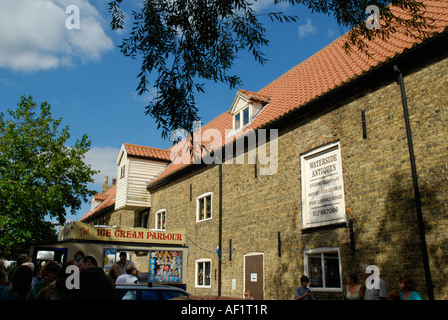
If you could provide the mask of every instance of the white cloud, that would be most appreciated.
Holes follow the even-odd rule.
[[[23,71],[34,71],[72,65],[79,60],[83,62],[99,59],[102,53],[114,47],[112,41],[105,33],[102,27],[103,21],[97,10],[86,0],[0,0],[0,67]],[[69,5],[76,5],[79,9],[80,29],[66,29],[66,20],[72,15],[64,12]]]
[[[328,29],[327,31],[327,35],[329,38],[333,38],[337,33],[337,31],[333,29]]]
[[[119,154],[120,149],[115,148],[105,146],[107,147],[93,147],[86,153],[85,162],[91,165],[93,170],[100,170],[100,172],[94,176],[94,184],[101,186],[104,182],[105,175],[109,177],[109,184],[111,184],[113,178],[117,178],[118,167],[116,164],[116,160]]]
[[[310,34],[314,34],[317,33],[317,28],[313,26],[311,20],[309,19],[307,19],[307,23],[303,25],[299,25],[298,28],[298,34],[300,39],[302,39],[306,36]]]

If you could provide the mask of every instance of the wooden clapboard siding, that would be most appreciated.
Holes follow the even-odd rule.
[[[128,190],[127,197],[127,206],[136,207],[151,207],[151,198],[149,193],[146,188],[147,184],[156,178],[166,167],[166,162],[161,162],[136,158],[127,158],[129,159],[128,163],[129,171],[127,183],[128,183],[127,190]]]
[[[147,184],[160,175],[160,173],[164,171],[168,163],[167,161],[159,161],[151,159],[146,159],[142,155],[134,156],[130,155],[127,151],[126,144],[123,144],[117,160],[118,169],[117,174],[117,189],[115,210],[126,209],[136,209],[149,208],[151,205],[151,197],[146,188]],[[121,178],[121,172],[123,165],[125,168],[125,176]],[[147,147],[133,146],[134,147],[145,148]]]
[[[123,209],[126,205],[126,202],[128,190],[128,186],[129,168],[127,153],[125,152],[120,152],[119,158],[117,162],[118,167],[117,172],[117,190],[116,195],[115,210]],[[121,169],[124,165],[126,173],[124,177],[121,177]]]

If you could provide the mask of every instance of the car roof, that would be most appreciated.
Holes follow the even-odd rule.
[[[178,291],[185,292],[187,292],[181,288],[174,286],[167,285],[161,284],[154,284],[150,285],[147,283],[125,284],[127,283],[116,283],[115,286],[116,289],[131,289],[152,290],[157,290],[161,289]]]

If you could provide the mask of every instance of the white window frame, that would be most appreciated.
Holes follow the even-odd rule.
[[[205,221],[212,219],[213,215],[213,194],[212,192],[208,192],[201,195],[196,198],[196,222],[200,222]],[[202,199],[206,199],[209,195],[210,197],[210,217],[206,218],[206,211],[207,205],[206,207],[207,202],[206,201],[208,200],[203,200],[205,201],[204,206],[204,219],[200,219],[200,202]]]
[[[208,258],[202,258],[195,261],[195,287],[200,288],[211,288],[212,278],[212,260]],[[206,263],[209,263],[210,265],[210,269],[209,267],[210,272],[209,276],[210,280],[210,284],[208,285],[202,284],[202,285],[198,283],[199,271],[205,267],[202,266]],[[203,274],[203,283],[205,283],[205,274]]]
[[[126,177],[126,164],[125,164],[121,166],[120,169],[120,179],[122,179]]]
[[[341,263],[340,248],[336,247],[320,247],[322,248],[317,248],[309,250],[304,250],[304,274],[310,278],[310,289],[317,292],[342,292],[342,270]],[[321,254],[321,260],[322,264],[321,266],[321,270],[325,270],[324,260],[323,255],[326,253],[337,253],[338,259],[339,270],[340,284],[340,288],[325,288],[325,274],[323,271],[322,277],[323,277],[322,281],[323,287],[313,287],[313,282],[312,284],[310,273],[309,275],[308,255],[316,255]]]
[[[238,130],[250,124],[251,120],[251,105],[249,104],[248,103],[245,107],[241,108],[238,112],[233,115],[233,124],[234,130]],[[248,123],[244,124],[244,111],[247,110],[248,110],[248,117],[247,122]],[[237,128],[236,123],[236,116],[239,115],[239,125]]]
[[[158,210],[155,214],[155,230],[164,231],[166,230],[166,209],[160,209],[162,210]],[[163,216],[164,218],[165,228],[159,228],[159,219]],[[163,220],[162,222],[162,227],[163,225]]]

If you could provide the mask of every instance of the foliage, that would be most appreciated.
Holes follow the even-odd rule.
[[[68,125],[59,131],[61,120],[52,119],[49,103],[43,102],[40,106],[40,114],[36,113],[36,105],[31,96],[26,99],[23,95],[16,110],[8,110],[10,117],[6,120],[5,113],[0,113],[0,246],[4,256],[25,252],[29,245],[34,242],[55,240],[54,225],[45,219],[56,218],[60,224],[64,224],[67,208],[74,214],[81,206],[82,202],[86,202],[95,192],[87,189],[87,183],[93,182],[92,176],[97,172],[83,161],[85,153],[89,150],[91,143],[85,135],[71,147],[64,145],[70,137]]]
[[[155,118],[158,128],[162,128],[162,137],[167,137],[169,133],[176,129],[181,128],[191,132],[193,122],[198,119],[198,110],[195,104],[195,95],[202,92],[204,87],[203,80],[225,83],[231,88],[236,88],[242,84],[240,78],[230,72],[238,53],[243,50],[250,52],[256,60],[262,64],[267,60],[261,49],[268,44],[265,28],[252,6],[253,1],[241,0],[144,0],[139,11],[133,11],[133,26],[129,37],[119,46],[123,54],[134,58],[141,57],[142,62],[137,90],[139,96],[149,91],[148,86],[153,72],[157,74],[153,82],[157,95],[146,108],[146,113]],[[427,24],[422,15],[423,7],[420,1],[398,0],[272,0],[274,4],[285,2],[295,5],[303,5],[316,12],[334,16],[339,25],[351,28],[345,47],[347,51],[354,46],[367,52],[366,40],[378,37],[388,38],[400,26],[413,30],[417,27],[417,32],[409,31],[412,36],[419,36]],[[109,10],[112,14],[111,27],[115,30],[124,28],[125,15],[121,8],[123,0],[114,0],[109,3]],[[377,5],[381,13],[380,20],[385,21],[380,29],[368,29],[364,23],[368,15],[365,9],[370,5]],[[275,12],[267,14],[272,21],[289,22],[296,21],[296,17]],[[409,13],[409,18],[403,18],[390,8],[389,3],[405,10]]]

